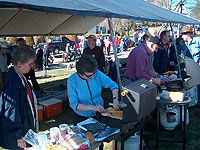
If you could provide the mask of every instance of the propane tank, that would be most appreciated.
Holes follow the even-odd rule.
[[[124,150],[139,150],[140,148],[140,136],[136,134],[135,135],[130,137],[130,138],[125,141]]]
[[[175,128],[178,124],[178,113],[177,106],[166,105],[160,112],[160,121],[161,125],[165,128],[164,129],[168,130],[172,130],[175,129]]]

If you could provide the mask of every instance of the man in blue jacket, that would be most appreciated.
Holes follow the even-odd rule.
[[[200,55],[200,38],[198,37],[194,37],[193,33],[192,28],[186,26],[184,27],[183,28],[181,32],[183,40],[184,38],[185,43],[189,50],[189,52],[192,56],[192,58],[195,62],[199,63]]]

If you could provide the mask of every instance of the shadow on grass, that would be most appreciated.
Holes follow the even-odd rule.
[[[61,84],[66,84],[67,83],[67,79],[61,79],[59,80],[52,81],[50,82],[40,83],[40,87],[44,89],[49,87]]]
[[[37,79],[45,79],[53,77],[54,77],[56,76],[47,75],[45,76],[37,76]]]
[[[62,114],[60,114],[56,116],[49,119],[45,118],[44,118],[42,122],[39,123],[40,128],[40,132],[43,131],[48,130],[52,127],[57,127],[61,124],[63,123],[67,123],[69,126],[72,125],[73,125],[73,111],[69,106],[69,102],[63,102],[62,105]]]

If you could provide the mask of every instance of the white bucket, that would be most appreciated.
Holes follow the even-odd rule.
[[[140,148],[140,136],[139,135],[136,135],[132,136],[128,139],[126,140],[124,146],[124,150],[139,150]]]

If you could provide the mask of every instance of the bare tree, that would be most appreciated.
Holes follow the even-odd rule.
[[[200,12],[199,14],[200,10],[200,1],[198,0],[196,7],[195,6],[193,13],[192,11],[191,16],[199,20],[200,20]]]
[[[114,32],[116,32],[121,34],[125,34],[129,35],[129,32],[135,28],[137,27],[136,22],[136,20],[130,19],[125,19],[113,18],[113,26]]]
[[[170,9],[170,8],[171,3],[169,3],[173,1],[171,0],[170,1],[170,2],[167,0],[147,0],[147,1],[162,7]]]

